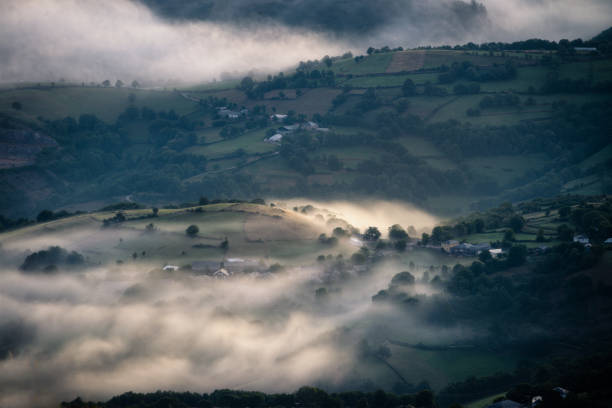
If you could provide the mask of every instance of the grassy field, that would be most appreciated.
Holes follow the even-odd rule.
[[[263,142],[268,129],[262,129],[258,130],[252,131],[243,134],[235,139],[221,140],[218,142],[203,146],[196,146],[188,148],[186,151],[190,153],[198,154],[202,154],[209,158],[214,158],[226,155],[234,152],[239,149],[243,149],[248,154],[264,153],[272,151],[276,149],[275,145]]]
[[[393,57],[393,53],[381,53],[379,54],[374,54],[367,56],[359,62],[355,62],[353,58],[337,60],[333,64],[331,68],[336,74],[351,74],[355,75],[373,73],[380,73],[385,72]],[[322,65],[319,69],[329,69],[323,66]]]
[[[313,262],[321,248],[316,238],[322,231],[304,216],[293,212],[254,204],[215,204],[203,207],[203,212],[195,212],[184,209],[161,209],[158,217],[145,217],[151,213],[150,209],[123,211],[128,220],[113,227],[101,228],[102,220],[114,216],[114,212],[101,212],[75,216],[0,234],[0,243],[7,251],[24,246],[33,251],[45,248],[51,245],[58,245],[81,252],[93,263],[113,263],[117,261],[163,265],[169,263],[184,265],[197,260],[221,260],[225,257],[268,257],[271,262],[277,259],[287,262],[301,262],[307,259]],[[185,229],[192,224],[199,226],[199,233],[193,238],[185,235]],[[218,247],[225,237],[230,242],[229,249],[226,253]],[[155,232],[146,232],[146,226],[152,222],[155,227]],[[134,260],[131,256],[135,253],[139,256]]]
[[[64,87],[54,87],[56,88],[40,89],[8,90],[0,92],[0,113],[18,114],[18,117],[28,120],[36,120],[39,116],[48,119],[58,119],[70,116],[77,118],[82,114],[93,113],[101,119],[108,122],[114,122],[118,115],[129,106],[128,95],[133,94],[135,98],[134,104],[138,107],[146,106],[155,110],[173,110],[179,114],[187,114],[198,107],[195,103],[184,98],[177,93],[169,91],[146,90],[122,88]],[[11,104],[16,101],[20,102],[24,108],[18,112],[11,108]]]
[[[474,349],[433,351],[421,350],[391,345],[392,356],[388,361],[399,369],[408,382],[417,383],[425,378],[434,389],[439,389],[451,382],[462,381],[472,376],[480,377],[492,374],[496,372],[512,370],[516,365],[518,357],[511,353],[491,353],[490,351]]]

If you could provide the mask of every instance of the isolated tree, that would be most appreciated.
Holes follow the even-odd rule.
[[[140,86],[139,82],[135,80],[133,82],[132,80],[131,86],[134,88],[139,88]]]
[[[157,207],[153,207],[152,209],[152,213],[153,217],[157,217],[159,212],[159,209]]]
[[[536,240],[538,242],[545,242],[544,230],[541,228],[539,228],[537,233]]]
[[[115,87],[118,88],[119,88],[123,87],[124,83],[120,80],[117,80],[115,83]]]
[[[248,92],[252,90],[255,84],[254,80],[249,76],[245,76],[241,81],[239,87],[239,89],[245,92]]]
[[[520,232],[523,227],[525,223],[524,219],[520,216],[516,215],[512,217],[511,218],[509,223],[512,230],[516,233]]]
[[[416,279],[415,278],[411,273],[407,271],[403,271],[393,276],[392,280],[391,281],[391,285],[411,285],[415,284]]]
[[[407,79],[406,79],[402,86],[402,94],[405,96],[412,96],[416,95],[417,91],[416,90],[416,86],[413,81],[409,78]]]
[[[195,225],[190,225],[185,231],[187,235],[191,237],[195,237],[199,232],[199,228]]]
[[[336,155],[330,154],[327,158],[327,163],[329,170],[334,171],[338,171],[342,169],[342,163]]]
[[[379,239],[381,235],[381,234],[377,227],[370,226],[366,231],[363,237],[366,241],[375,241]]]
[[[16,101],[11,104],[11,107],[16,110],[21,110],[22,108],[22,104],[20,102]]]
[[[408,238],[408,234],[399,224],[395,224],[390,227],[389,227],[388,231],[389,237],[393,240],[404,240],[404,241]]]
[[[348,231],[340,227],[335,227],[332,233],[333,235],[334,236],[338,238],[344,237],[348,235]]]
[[[507,242],[511,242],[515,240],[515,238],[514,233],[512,229],[508,229],[504,231],[503,241]]]
[[[229,242],[226,236],[225,239],[221,242],[220,247],[222,249],[225,251],[227,251],[229,248]]]
[[[105,87],[109,87],[111,84],[109,80],[104,80],[102,83],[103,86]]]

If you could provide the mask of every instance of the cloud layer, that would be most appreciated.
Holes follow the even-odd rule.
[[[370,45],[412,46],[431,44],[495,41],[510,41],[535,37],[557,40],[561,38],[591,37],[609,25],[612,3],[605,0],[589,0],[578,2],[570,0],[484,0],[480,2],[457,0],[383,0],[379,1],[295,0],[286,1],[242,0],[215,1],[207,0],[169,1],[143,0],[145,4],[128,0],[116,0],[105,2],[66,0],[5,0],[0,5],[0,82],[57,80],[94,81],[121,79],[125,82],[134,79],[145,81],[197,82],[220,78],[227,74],[241,75],[250,71],[266,73],[282,71],[301,60],[315,59],[327,54],[337,55],[349,49],[360,53]]]
[[[339,53],[343,49],[337,44],[333,44],[316,34],[292,29],[279,25],[272,25],[244,28],[224,23],[194,22],[175,23],[158,18],[147,7],[125,0],[103,2],[68,0],[7,0],[0,5],[0,53],[1,57],[0,81],[60,79],[83,81],[93,81],[121,79],[125,82],[133,79],[153,81],[162,80],[194,82],[219,78],[225,73],[243,73],[249,71],[277,72],[302,59],[316,58],[329,53]]]

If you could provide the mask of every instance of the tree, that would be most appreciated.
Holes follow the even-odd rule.
[[[11,107],[16,110],[21,110],[22,108],[22,104],[20,102],[16,101],[11,104]]]
[[[225,251],[227,251],[229,248],[229,242],[226,236],[225,238],[221,243],[219,247]]]
[[[118,88],[119,88],[123,87],[124,83],[120,80],[117,80],[115,83],[115,87]]]
[[[133,80],[131,84],[132,87],[135,88],[139,88],[140,86],[139,82],[137,80]]]
[[[425,233],[422,234],[421,243],[423,245],[427,245],[429,242],[430,238],[429,234]]]
[[[37,222],[44,222],[49,221],[54,219],[54,215],[52,211],[48,210],[42,210],[37,216]]]
[[[409,78],[404,81],[404,82],[402,86],[402,94],[405,96],[413,96],[417,94],[416,86],[413,81]]]
[[[564,242],[568,242],[572,241],[574,232],[568,225],[564,224],[563,224],[557,227],[557,236],[559,240]]]
[[[524,219],[520,216],[516,215],[512,217],[511,217],[509,222],[510,226],[511,229],[516,233],[520,232],[525,223]]]
[[[525,263],[527,253],[527,249],[525,245],[513,245],[510,249],[508,253],[508,257],[507,262],[510,267],[519,266]]]
[[[330,68],[332,66],[333,62],[331,58],[327,55],[322,59],[322,60],[327,67]]]
[[[511,242],[515,240],[515,238],[514,233],[512,229],[508,229],[504,231],[503,241],[506,242]]]
[[[390,227],[389,227],[388,231],[389,237],[393,240],[404,240],[404,244],[406,242],[405,241],[408,237],[408,235],[404,229],[398,224],[395,224]]]
[[[545,242],[544,230],[541,228],[539,228],[537,233],[536,240],[538,242]]]
[[[379,239],[381,235],[381,234],[377,227],[370,226],[366,231],[363,237],[365,241],[375,241]]]
[[[103,86],[105,87],[109,87],[111,84],[109,80],[104,80],[102,83]]]
[[[249,76],[245,76],[241,81],[239,87],[239,89],[245,92],[250,92],[253,88],[255,84],[254,80]]]
[[[334,237],[340,238],[344,237],[348,235],[348,231],[340,227],[335,227],[332,233]]]
[[[401,252],[405,251],[406,247],[407,247],[407,243],[405,239],[401,239],[396,241],[395,240],[394,247],[396,250]]]
[[[342,163],[338,158],[337,156],[332,154],[327,157],[327,162],[328,168],[332,171],[338,171],[342,169]]]
[[[199,232],[199,228],[195,225],[190,225],[185,231],[187,235],[191,237],[195,237]]]
[[[569,206],[565,206],[560,208],[559,208],[558,212],[559,216],[559,218],[563,219],[567,219],[569,216],[571,212],[571,208]]]

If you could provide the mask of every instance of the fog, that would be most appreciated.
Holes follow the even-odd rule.
[[[53,276],[25,275],[16,271],[2,271],[0,290],[0,338],[2,342],[0,361],[0,405],[8,407],[50,406],[78,395],[91,400],[103,399],[125,391],[150,391],[161,389],[211,391],[217,388],[249,389],[290,392],[305,384],[325,384],[330,388],[366,379],[367,372],[354,371],[359,361],[356,345],[374,329],[369,322],[375,319],[378,330],[393,318],[395,312],[372,306],[370,296],[387,284],[391,270],[346,287],[323,306],[316,301],[313,290],[319,286],[318,272],[308,268],[295,270],[269,279],[237,278],[225,281],[186,275],[163,279],[151,277],[148,272],[153,266],[101,268],[84,272],[61,273]],[[417,342],[434,338],[433,331],[411,322],[410,316],[404,316],[403,325],[395,331],[399,339]],[[435,339],[456,338],[462,330],[436,330]],[[376,345],[385,340],[380,333],[372,341]]]
[[[135,79],[148,85],[202,82],[250,73],[276,73],[295,65],[300,60],[318,59],[325,55],[339,55],[348,49],[360,54],[370,45],[413,46],[492,41],[509,41],[538,37],[556,40],[563,38],[590,38],[609,25],[612,3],[606,0],[590,0],[577,2],[570,0],[489,0],[480,2],[455,0],[385,0],[381,2],[306,1],[298,0],[275,2],[257,0],[216,2],[193,0],[178,3],[147,0],[145,4],[127,0],[104,2],[68,0],[3,0],[0,5],[0,82],[60,80],[84,82],[120,79],[128,83]]]
[[[195,82],[216,79],[229,75],[250,72],[278,72],[302,59],[314,59],[326,54],[338,54],[344,49],[337,43],[331,43],[318,34],[271,24],[254,27],[242,27],[225,23],[195,22],[170,22],[157,17],[145,6],[126,0],[115,0],[108,2],[68,0],[4,0],[0,5],[0,81],[34,81],[63,79],[84,82],[120,79],[129,84],[132,80],[149,81]]]
[[[430,230],[441,220],[433,215],[408,203],[397,201],[380,200],[330,201],[319,201],[308,199],[292,199],[290,200],[279,200],[278,204],[287,208],[298,206],[311,205],[315,207],[314,215],[319,214],[323,215],[325,219],[336,217],[359,229],[363,232],[370,226],[377,226],[383,234],[391,225],[398,224],[407,230],[411,225],[417,230]]]
[[[389,388],[398,380],[385,366],[364,354],[363,340],[375,349],[390,339],[411,343],[449,344],[470,339],[479,334],[475,328],[458,325],[441,325],[427,320],[428,307],[412,311],[391,303],[373,303],[372,296],[387,288],[393,276],[407,267],[394,260],[377,263],[366,274],[351,268],[338,269],[333,262],[317,263],[313,253],[311,262],[273,273],[239,273],[226,280],[184,270],[164,273],[161,260],[130,260],[118,265],[114,260],[132,253],[121,246],[136,242],[153,242],[147,252],[154,253],[161,242],[186,240],[183,225],[153,220],[170,234],[146,238],[135,223],[118,230],[95,227],[88,215],[19,231],[2,237],[0,251],[3,266],[0,270],[0,407],[31,407],[54,406],[60,401],[81,397],[88,400],[104,400],[129,390],[145,392],[165,389],[207,392],[223,388],[257,390],[269,392],[292,392],[304,385],[318,385],[330,389],[356,389],[367,383]],[[360,205],[338,202],[330,204],[330,214],[335,212],[358,225],[404,222],[419,226],[431,221],[431,217],[406,205],[382,202]],[[60,245],[70,251],[77,250],[86,256],[85,267],[61,267],[54,273],[21,271],[18,267],[29,253],[51,246]],[[431,296],[439,291],[421,278],[425,266],[411,269],[419,281],[409,288],[399,288],[412,296]],[[325,297],[315,294],[318,288],[327,288]],[[369,205],[381,206],[376,212],[366,211]],[[340,247],[322,249],[331,252],[343,251]],[[403,367],[404,375],[410,377],[410,367]],[[200,228],[209,228],[201,221]]]

